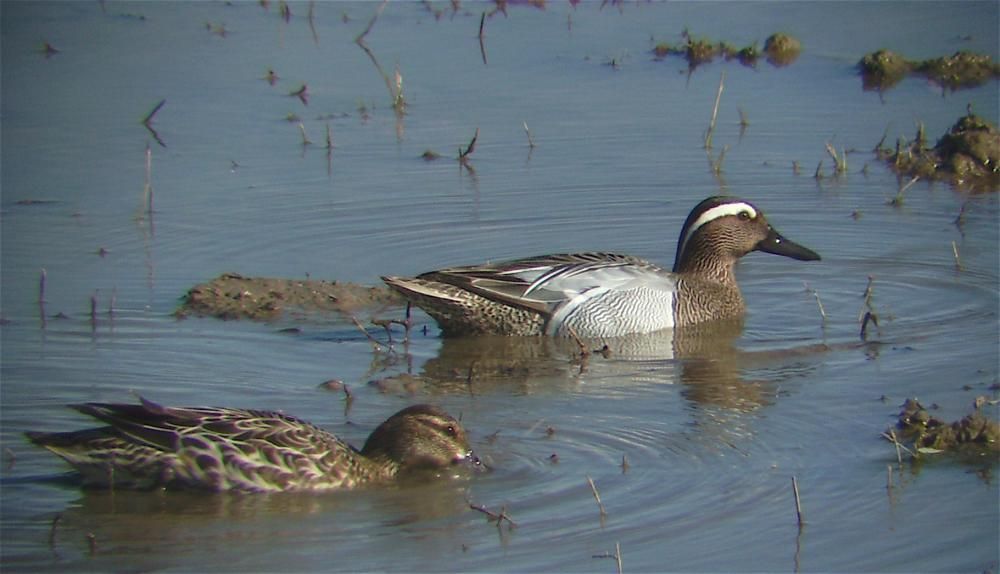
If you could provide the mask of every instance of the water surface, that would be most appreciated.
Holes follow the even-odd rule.
[[[894,489],[885,489],[895,450],[879,438],[906,397],[917,397],[948,421],[967,414],[976,395],[995,397],[998,378],[998,197],[920,181],[908,189],[900,206],[887,204],[902,184],[869,153],[882,136],[912,138],[920,121],[935,139],[971,107],[996,123],[997,83],[952,94],[917,78],[884,93],[864,92],[852,66],[863,54],[884,47],[917,59],[973,50],[998,56],[996,3],[651,3],[512,6],[484,23],[485,65],[478,42],[480,16],[493,4],[441,4],[389,3],[365,40],[386,73],[401,72],[408,113],[394,115],[385,81],[355,41],[379,5],[322,1],[311,6],[292,2],[290,22],[255,3],[7,3],[2,4],[2,286],[0,340],[2,566],[9,570],[165,570],[616,571],[615,560],[597,557],[620,547],[625,571],[980,571],[997,568],[1000,510],[992,460],[969,464],[944,458],[894,470]],[[390,353],[376,351],[346,318],[285,319],[272,324],[173,317],[184,290],[223,272],[377,283],[380,274],[414,274],[440,266],[568,250],[604,249],[632,253],[670,265],[680,225],[698,200],[720,192],[752,199],[785,235],[823,254],[815,265],[753,253],[737,269],[749,309],[743,327],[682,353],[680,341],[653,341],[642,351],[576,361],[574,347],[549,341],[443,340],[427,316],[416,317],[429,331]],[[131,401],[134,392],[166,404],[272,407],[311,420],[358,444],[383,418],[409,404],[432,401],[460,415],[492,472],[467,479],[352,493],[261,496],[83,492],[59,478],[67,467],[22,439],[23,430],[69,430],[89,423],[62,405],[87,401]],[[780,30],[800,38],[805,50],[790,67],[715,62],[689,73],[681,60],[655,61],[649,51],[657,41],[678,42],[685,26],[694,33],[744,46]],[[702,144],[722,72],[726,75],[712,155],[726,149],[721,175],[713,173]],[[880,324],[861,345],[858,319],[870,276]],[[468,503],[508,512],[518,527],[498,529]],[[825,143],[848,150],[849,173],[834,177]],[[146,146],[151,147],[154,211],[143,215]],[[331,377],[347,382],[355,401],[316,387]],[[798,530],[790,477],[798,480],[807,526]],[[480,129],[469,171],[453,159]],[[164,98],[154,122],[162,147],[139,121]],[[586,478],[596,483],[607,514],[602,518]],[[288,94],[307,84],[309,106]],[[47,272],[43,307],[38,304],[40,270]],[[419,157],[428,148],[445,156],[431,163]],[[262,79],[271,67],[281,78],[274,87]],[[40,50],[45,41],[60,51],[47,59]],[[739,108],[750,122],[741,135]]]

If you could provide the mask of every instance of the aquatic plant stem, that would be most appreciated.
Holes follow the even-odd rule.
[[[913,185],[920,180],[920,176],[915,176],[905,184],[900,187],[895,197],[892,198],[888,203],[893,206],[897,207],[903,205],[903,196],[906,191]]]
[[[827,322],[827,316],[825,312],[825,309],[821,301],[818,291],[810,287],[808,283],[804,281],[804,286],[807,292],[811,293],[814,295],[821,317],[823,326],[825,326]]]
[[[365,38],[370,31],[380,16],[387,4],[389,0],[383,0],[379,5],[365,29],[355,38],[355,43],[366,53],[373,63],[378,73],[382,76],[390,95],[393,107],[397,114],[402,114],[405,109],[405,103],[402,97],[401,86],[401,78],[397,68],[397,87],[393,87],[393,82],[382,68],[374,54],[365,42]]]
[[[725,71],[722,71],[718,89],[715,100],[713,111],[711,118],[709,127],[706,133],[704,144],[704,149],[712,149],[712,139],[715,127],[722,94],[724,89]]]
[[[826,142],[826,150],[833,160],[835,165],[835,173],[839,174],[846,173],[847,171],[846,151],[843,151],[839,156],[837,151],[830,142]]]
[[[479,128],[477,127],[473,136],[470,142],[464,151],[463,151],[460,146],[459,151],[458,159],[461,165],[471,170],[471,167],[468,163],[468,157],[475,151],[475,147],[479,136]]]
[[[319,44],[318,35],[315,27],[314,16],[315,0],[310,0],[307,19],[310,29],[314,43],[317,45]]]
[[[615,549],[615,553],[611,554],[610,552],[606,551],[602,554],[593,555],[592,558],[615,558],[617,566],[617,570],[618,574],[622,574],[623,570],[622,563],[621,551],[621,547],[620,542],[616,542]]]
[[[41,305],[45,303],[45,296],[47,276],[47,272],[45,268],[41,268],[39,282],[39,290],[38,301]]]
[[[144,200],[144,215],[145,215],[151,218],[153,210],[153,188],[151,182],[151,166],[152,160],[151,147],[147,144],[145,150],[145,165]]]
[[[803,517],[800,498],[798,486],[796,477],[793,474],[792,479],[792,486],[794,497],[796,510],[798,527],[801,529],[805,524]]]
[[[312,141],[308,137],[303,123],[300,122],[298,125],[301,135],[302,140],[301,145],[306,146],[311,145]]]
[[[873,305],[873,276],[868,276],[868,282],[864,294],[864,303],[859,315],[858,319],[861,324],[860,336],[863,341],[867,339],[867,328],[870,321],[878,329],[878,315],[877,315]]]
[[[484,26],[487,14],[484,10],[481,16],[481,19],[479,25],[479,29],[478,38],[481,55],[484,65],[488,65],[488,61],[484,43]]]
[[[600,513],[602,520],[607,514],[605,508],[602,502],[597,488],[595,483],[591,477],[587,475],[587,480],[591,488],[594,497],[599,507]]]
[[[518,526],[506,513],[506,507],[504,506],[499,514],[493,512],[489,510],[484,506],[472,504],[470,501],[469,506],[470,509],[486,514],[489,519],[497,521],[498,529],[505,519],[508,523],[509,527],[514,528]]]
[[[367,330],[356,317],[352,316],[351,315],[351,319],[355,326],[364,333],[367,339],[371,342],[373,346],[376,351],[380,351],[382,347],[382,344],[370,334]]]
[[[161,147],[166,147],[165,143],[161,140],[157,131],[153,128],[152,123],[154,116],[162,109],[167,100],[163,99],[154,106],[154,107],[141,121],[142,125],[146,128]]]
[[[62,518],[62,513],[57,513],[54,517],[51,523],[48,541],[50,547],[55,547],[56,534],[58,525]]]
[[[916,458],[916,454],[908,448],[904,446],[899,442],[898,438],[892,429],[888,433],[884,432],[880,436],[893,443],[895,447],[897,456],[897,461],[900,466],[902,465],[902,459],[901,455],[902,451],[907,452],[911,457]]]

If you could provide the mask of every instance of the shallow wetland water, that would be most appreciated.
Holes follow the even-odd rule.
[[[1,4],[2,106],[0,353],[0,567],[5,571],[619,571],[626,571],[998,571],[1000,531],[996,451],[926,454],[915,464],[879,435],[894,426],[905,399],[916,398],[937,420],[956,421],[978,408],[996,422],[998,390],[998,202],[996,192],[896,176],[872,150],[924,129],[931,145],[968,111],[997,124],[998,81],[952,92],[914,75],[881,92],[865,90],[855,66],[864,55],[884,48],[921,61],[965,50],[998,58],[997,2],[547,3],[543,9],[512,2],[497,14],[493,3],[388,3],[359,46],[356,41],[381,4],[332,2],[280,3],[107,2],[5,2]],[[378,348],[340,312],[283,312],[259,322],[174,314],[187,290],[223,274],[378,285],[380,275],[409,275],[448,265],[572,250],[612,250],[639,255],[670,266],[683,219],[700,199],[720,193],[753,200],[781,232],[824,256],[815,264],[752,253],[737,268],[748,308],[744,322],[695,337],[655,337],[580,361],[576,345],[559,340],[445,339],[422,312],[408,346],[368,324]],[[276,408],[316,423],[358,445],[384,417],[414,402],[434,402],[461,418],[491,472],[422,484],[321,495],[226,495],[81,491],[60,460],[26,443],[24,430],[70,430],[90,423],[63,405],[89,401],[133,401],[135,392],[163,404]],[[654,54],[657,43],[680,43],[683,31],[745,47],[781,31],[801,41],[801,53],[787,66],[717,59],[689,71],[684,58]],[[400,306],[357,311],[358,320],[403,318]],[[723,73],[724,85],[709,154],[703,146]],[[470,504],[511,516],[500,528]],[[798,526],[791,482],[796,477],[805,525]],[[320,385],[334,378],[348,386],[352,399]],[[456,159],[478,130],[479,138],[464,164]],[[866,310],[879,318],[859,337]],[[827,144],[847,163],[838,174]],[[405,115],[393,110],[401,84]],[[148,211],[147,146],[153,209]],[[147,127],[141,120],[163,100]]]

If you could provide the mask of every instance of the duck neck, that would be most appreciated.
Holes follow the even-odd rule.
[[[709,281],[738,291],[737,284],[734,271],[736,260],[722,254],[711,257],[684,257],[678,261],[674,268],[674,272],[681,275],[695,276],[704,281]]]
[[[401,465],[384,453],[374,453],[370,455],[362,455],[367,464],[368,473],[373,481],[393,479],[401,471]]]

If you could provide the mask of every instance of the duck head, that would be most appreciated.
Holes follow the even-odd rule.
[[[466,463],[479,464],[479,460],[472,451],[466,432],[458,421],[443,410],[431,405],[422,404],[412,406],[399,411],[376,428],[365,443],[360,453],[369,458],[387,460],[398,466],[400,470],[409,470],[446,467],[453,464]]]
[[[784,237],[770,225],[762,212],[750,202],[738,198],[715,196],[703,200],[691,211],[682,228],[678,244],[673,272],[683,272],[714,265],[730,267],[740,258],[753,251],[761,251],[805,261],[821,260],[819,254]]]

